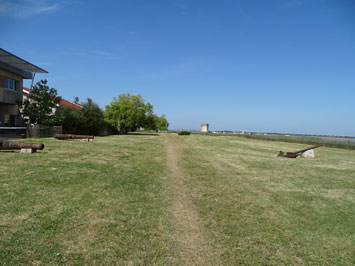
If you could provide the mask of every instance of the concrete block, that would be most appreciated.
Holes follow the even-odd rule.
[[[29,154],[34,153],[38,150],[34,149],[21,149],[20,153],[24,153]]]
[[[301,154],[301,157],[304,158],[315,158],[315,155],[313,149],[306,151]]]

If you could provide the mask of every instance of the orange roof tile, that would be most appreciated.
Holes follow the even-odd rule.
[[[71,108],[76,109],[82,108],[82,105],[78,104],[75,103],[62,98],[60,102],[59,101],[59,106]],[[27,93],[31,92],[31,89],[24,87],[23,86],[23,90],[26,94]]]

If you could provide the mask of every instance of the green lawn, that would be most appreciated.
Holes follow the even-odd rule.
[[[222,136],[161,134],[157,135],[124,135],[96,138],[93,142],[61,141],[47,138],[28,142],[40,141],[45,144],[45,149],[35,154],[20,154],[16,152],[0,152],[0,265],[58,264],[75,265],[183,265],[296,264],[355,265],[355,151],[322,147],[315,150],[316,159],[289,159],[276,157],[279,150],[295,151],[308,145]]]

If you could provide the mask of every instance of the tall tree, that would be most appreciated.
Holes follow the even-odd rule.
[[[30,122],[45,125],[49,125],[53,123],[54,119],[54,115],[55,109],[60,101],[62,97],[57,96],[57,90],[53,88],[49,88],[47,85],[47,80],[41,80],[35,84],[32,90],[30,91],[28,99],[25,101],[24,106],[23,115],[29,117]]]
[[[162,117],[157,117],[156,124],[157,129],[160,130],[167,130],[169,126],[169,124],[167,120],[165,115],[164,114],[160,116]]]
[[[88,98],[86,102],[81,104],[83,108],[77,109],[79,111],[79,115],[81,118],[81,132],[84,134],[88,134],[99,135],[100,132],[103,128],[105,124],[104,115],[104,113],[100,107],[89,98]]]
[[[157,130],[155,131],[162,130],[167,130],[169,125],[169,124],[164,114],[160,117],[155,114],[152,113],[147,115],[145,124],[144,128],[150,130]]]
[[[122,94],[118,96],[118,100],[115,96],[110,105],[106,106],[105,116],[105,120],[115,128],[122,132],[122,133],[127,134],[129,130],[135,131],[138,128],[147,126],[147,118],[153,117],[153,106],[149,103],[145,103],[144,99],[139,95]]]

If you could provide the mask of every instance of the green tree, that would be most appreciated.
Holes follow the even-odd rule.
[[[160,118],[159,116],[156,122],[156,125],[158,130],[167,130],[169,126],[169,124],[167,120],[165,115],[163,113],[163,116],[162,114]]]
[[[92,101],[89,97],[85,103],[81,103],[82,107],[83,108],[75,109],[64,107],[59,108],[56,113],[57,119],[57,124],[62,125],[64,133],[78,134],[82,134],[99,135],[102,129],[107,125],[104,119],[104,113],[98,105]]]
[[[144,128],[150,130],[157,130],[155,131],[162,130],[167,130],[169,124],[165,116],[166,115],[163,115],[160,117],[155,114],[152,113],[148,115],[147,114],[146,121]]]
[[[153,114],[153,106],[149,103],[145,103],[144,99],[139,95],[122,94],[118,96],[118,100],[115,96],[110,105],[106,106],[105,115],[105,120],[111,125],[122,133],[127,134],[129,130],[135,131],[137,129],[141,127],[147,128],[156,129],[156,115]]]
[[[66,107],[59,107],[56,112],[56,120],[55,124],[57,125],[61,125],[63,133],[68,134],[81,134],[80,130],[81,126],[81,122],[80,113],[78,109],[74,109]]]
[[[75,104],[79,104],[79,97],[75,96],[77,97],[74,97],[74,102]]]
[[[80,124],[81,126],[81,130],[82,134],[88,134],[99,135],[101,130],[102,130],[106,123],[104,119],[104,113],[102,109],[95,103],[91,100],[93,99],[88,98],[86,102],[82,103],[82,108],[78,109],[81,122]]]
[[[147,115],[145,121],[144,125],[144,129],[149,130],[158,130],[157,126],[158,116],[156,114],[152,113],[151,113]]]
[[[45,125],[51,125],[55,120],[54,111],[61,99],[61,97],[57,96],[57,90],[53,88],[49,88],[47,85],[47,80],[41,80],[35,84],[31,91],[27,100],[25,101],[24,106],[23,115],[29,117],[30,123],[35,123]]]

